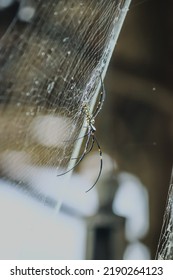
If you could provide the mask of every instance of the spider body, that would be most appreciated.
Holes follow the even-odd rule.
[[[92,134],[96,132],[96,129],[94,125],[95,124],[95,120],[90,114],[89,109],[86,103],[85,103],[83,107],[84,112],[86,117],[87,128],[90,128],[91,130],[91,132]]]

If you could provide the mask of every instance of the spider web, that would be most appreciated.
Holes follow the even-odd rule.
[[[157,259],[164,260],[172,260],[173,258],[173,170],[172,170],[170,186],[169,187],[168,194],[167,203],[163,220],[163,222],[160,239],[159,241],[158,248],[156,256]]]
[[[45,168],[56,169],[56,175],[61,169],[65,169],[75,162],[70,160],[72,153],[77,154],[80,146],[74,139],[78,138],[83,128],[85,115],[82,109],[84,102],[93,111],[100,85],[100,75],[104,76],[110,57],[129,5],[130,1],[116,0],[49,0],[38,0],[34,2],[36,11],[31,23],[23,23],[16,16],[0,42],[0,170],[1,178],[14,182],[19,186],[32,186],[32,181],[31,177],[36,168]]]

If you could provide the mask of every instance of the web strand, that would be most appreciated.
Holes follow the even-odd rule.
[[[35,5],[35,13],[31,22],[23,23],[16,17],[0,41],[0,117],[0,150],[1,158],[0,162],[2,178],[28,185],[35,167],[44,168],[69,169],[70,160],[75,149],[77,141],[69,141],[75,139],[82,139],[80,133],[83,128],[85,114],[82,109],[82,104],[86,102],[92,115],[95,101],[99,93],[100,81],[100,76],[104,76],[113,47],[112,42],[114,42],[118,33],[125,14],[124,7],[127,1],[117,0],[73,0],[69,1],[61,0],[36,0]],[[100,112],[96,109],[96,115]]]

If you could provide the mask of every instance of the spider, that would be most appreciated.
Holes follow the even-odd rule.
[[[98,175],[94,183],[86,192],[90,191],[96,184],[101,176],[102,170],[103,165],[102,152],[100,145],[95,135],[96,129],[95,125],[94,127],[95,119],[101,110],[104,103],[105,98],[106,94],[103,82],[101,77],[101,90],[98,103],[97,104],[96,108],[93,114],[90,114],[89,106],[88,105],[85,101],[82,108],[86,118],[87,131],[85,135],[81,137],[83,138],[87,137],[87,141],[86,139],[84,150],[81,156],[74,159],[77,159],[77,161],[75,165],[70,169],[62,173],[57,175],[57,176],[61,176],[64,175],[72,170],[77,166],[79,165],[79,164],[89,152],[91,152],[93,148],[95,143],[96,143],[98,149],[100,160],[100,167]],[[78,138],[73,141],[75,141],[81,138]]]

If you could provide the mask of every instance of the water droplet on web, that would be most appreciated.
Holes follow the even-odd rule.
[[[63,40],[63,43],[67,42],[69,39],[69,37],[65,37]]]
[[[75,84],[74,83],[71,87],[71,89],[74,89],[75,88]]]
[[[56,82],[52,82],[48,84],[47,88],[47,92],[50,94],[52,91],[54,87],[55,83]]]

